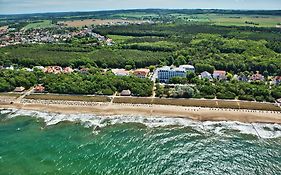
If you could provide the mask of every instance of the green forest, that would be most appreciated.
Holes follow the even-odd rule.
[[[53,74],[46,74],[39,70],[33,72],[19,71],[14,71],[10,70],[0,71],[0,92],[12,91],[16,87],[22,86],[27,89],[34,86],[36,84],[44,84],[46,91],[51,93],[70,94],[82,94],[111,95],[117,91],[120,92],[129,89],[134,96],[151,96],[152,94],[153,83],[148,79],[142,79],[132,76],[126,77],[122,77],[114,76],[110,70],[107,74],[102,74],[94,68],[90,70],[88,74],[75,73],[69,74],[61,74],[57,75]]]

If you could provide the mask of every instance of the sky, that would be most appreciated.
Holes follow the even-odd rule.
[[[30,13],[55,12],[78,11],[93,11],[104,10],[127,9],[138,9],[155,8],[178,9],[234,9],[251,10],[255,9],[262,10],[281,10],[281,0],[0,0],[0,14],[15,14]]]

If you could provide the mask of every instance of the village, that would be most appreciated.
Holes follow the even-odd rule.
[[[19,31],[15,31],[15,28],[9,28],[5,27],[7,28],[1,28],[0,31],[0,47],[5,47],[15,45],[32,44],[55,43],[64,43],[70,41],[72,38],[77,37],[85,37],[96,38],[98,42],[99,43],[89,43],[88,45],[94,46],[100,43],[102,45],[112,46],[114,43],[111,39],[101,35],[93,32],[91,27],[87,27],[80,29],[72,29],[64,27],[60,27],[53,29],[44,28],[38,29],[33,29],[25,30],[24,28]]]

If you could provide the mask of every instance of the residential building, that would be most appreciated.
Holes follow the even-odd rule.
[[[159,81],[165,83],[169,81],[169,79],[173,78],[174,77],[186,77],[186,70],[181,68],[172,68],[168,66],[164,66],[164,67],[158,69],[158,77]]]
[[[179,68],[182,69],[183,69],[188,72],[188,71],[193,72],[195,72],[195,67],[191,65],[180,65]]]
[[[200,74],[201,78],[202,79],[206,79],[211,80],[212,78],[212,74],[206,71],[205,71]]]
[[[251,76],[250,80],[255,81],[264,81],[264,76],[258,72],[257,73]]]
[[[227,79],[226,75],[226,71],[220,70],[215,70],[213,73],[213,77],[214,79],[225,80]]]
[[[146,78],[148,75],[150,71],[149,69],[136,69],[133,73],[134,75],[140,78]]]
[[[89,68],[82,68],[78,71],[83,74],[87,74],[89,72]]]
[[[124,69],[112,69],[112,73],[113,71],[114,75],[119,76],[129,76],[130,74],[130,72]]]
[[[23,68],[24,71],[33,72],[33,69],[27,68]]]
[[[245,75],[240,75],[239,77],[238,75],[238,80],[241,81],[248,82],[249,80],[249,78]]]
[[[58,74],[62,72],[63,71],[62,67],[58,66],[50,66],[48,67],[43,70],[45,73],[49,73]]]
[[[281,76],[276,76],[275,78],[274,76],[273,83],[273,84],[277,85],[281,84]]]
[[[5,67],[5,69],[10,70],[15,70],[14,66],[12,65],[8,67]]]
[[[70,67],[66,67],[63,69],[63,73],[72,73],[74,70]]]
[[[35,93],[43,93],[45,91],[45,87],[41,85],[39,85],[35,87],[34,90]]]

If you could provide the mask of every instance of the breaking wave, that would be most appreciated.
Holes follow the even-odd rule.
[[[245,123],[230,121],[221,121],[217,122],[211,121],[200,122],[184,118],[158,117],[147,117],[135,115],[123,115],[103,116],[99,116],[91,114],[67,114],[53,113],[34,111],[28,110],[6,109],[0,109],[0,114],[5,115],[7,119],[12,118],[23,116],[28,116],[35,117],[39,119],[43,119],[47,126],[54,125],[66,121],[80,123],[86,127],[90,128],[94,128],[94,133],[99,129],[110,125],[126,123],[140,123],[148,127],[163,127],[170,126],[187,127],[191,127],[196,130],[200,132],[207,133],[211,133],[228,136],[225,131],[229,130],[233,130],[241,133],[242,134],[249,134],[254,135],[260,138],[276,138],[281,137],[281,125],[277,124],[250,123]]]

